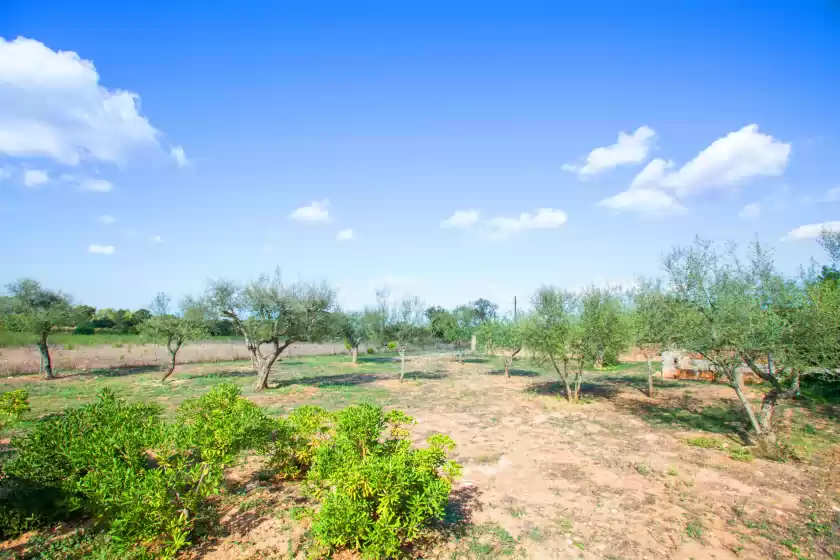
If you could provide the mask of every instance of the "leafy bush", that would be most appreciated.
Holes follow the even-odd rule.
[[[91,335],[95,334],[95,327],[92,322],[82,323],[77,325],[74,330],[72,334],[79,335]]]
[[[397,342],[393,341],[389,342],[388,341],[387,348],[392,351],[396,351],[397,347]]]
[[[413,449],[409,440],[409,428],[415,421],[398,410],[384,414],[381,408],[365,404],[345,409],[337,414],[335,420],[335,437],[330,445],[322,445],[317,450],[307,480],[312,493],[324,501],[313,519],[313,533],[318,542],[328,549],[349,548],[361,551],[365,557],[380,558],[397,555],[404,544],[415,539],[431,519],[442,519],[451,489],[451,480],[460,474],[461,466],[447,459],[447,453],[455,447],[450,437],[438,434],[428,437],[428,448]],[[382,432],[387,429],[389,438],[381,439]]]
[[[366,351],[368,353],[366,354],[371,354],[371,355],[375,353],[375,352],[374,348],[370,347],[368,347]]]
[[[291,413],[289,417],[278,421],[274,441],[274,449],[268,463],[269,468],[276,472],[282,479],[298,479],[305,475],[310,469],[317,450],[331,436],[332,430],[331,422],[334,415],[319,407],[306,405],[298,408]]]
[[[216,487],[221,484],[223,469],[231,465],[242,451],[253,449],[265,450],[270,440],[275,424],[258,406],[248,399],[242,398],[240,389],[232,383],[222,383],[201,397],[185,401],[178,410],[173,437],[178,453],[189,464],[207,464],[205,476]]]
[[[106,389],[101,392],[97,402],[42,420],[26,435],[11,442],[17,454],[3,466],[0,493],[5,499],[0,507],[0,533],[5,537],[48,522],[80,516],[92,517],[106,529],[113,543],[127,552],[138,546],[157,557],[171,557],[188,543],[189,535],[208,512],[206,498],[219,491],[223,470],[243,449],[266,446],[272,424],[257,406],[241,397],[233,384],[221,384],[201,398],[185,402],[178,413],[178,422],[168,425],[161,421],[159,405],[138,403],[128,404]]]
[[[24,388],[0,394],[0,429],[10,420],[17,420],[26,412],[30,410],[28,399],[28,393]]]

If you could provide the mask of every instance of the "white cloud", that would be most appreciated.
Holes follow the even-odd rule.
[[[829,189],[826,193],[823,198],[823,202],[840,202],[840,186]],[[2,177],[2,173],[0,170],[0,177]]]
[[[298,208],[289,215],[289,218],[294,220],[301,221],[324,222],[329,220],[329,213],[327,209],[328,203],[327,199],[322,201],[313,201],[310,205]]]
[[[467,210],[458,210],[451,216],[440,223],[440,228],[447,228],[468,229],[475,225],[480,220],[480,214],[479,210],[469,209]]]
[[[790,155],[791,145],[777,140],[771,136],[758,132],[758,125],[752,124],[716,140],[693,159],[678,170],[668,174],[661,179],[661,186],[675,189],[678,195],[682,196],[712,187],[736,185],[756,176],[780,176],[786,168]]]
[[[353,239],[354,235],[354,231],[350,228],[341,230],[337,233],[336,238],[339,241],[348,241]]]
[[[99,222],[104,225],[109,225],[114,224],[117,220],[116,218],[110,215],[106,214],[101,216],[100,215]]]
[[[744,219],[749,220],[753,220],[758,218],[761,214],[761,208],[759,203],[755,202],[744,205],[738,214],[738,216]]]
[[[49,181],[49,176],[45,171],[39,170],[27,170],[24,174],[24,179],[23,179],[25,187],[35,187],[40,185]]]
[[[782,240],[801,240],[814,239],[818,238],[822,231],[826,230],[830,232],[840,232],[840,221],[829,221],[827,222],[817,223],[800,226],[790,231]]]
[[[185,151],[183,147],[179,145],[170,148],[170,155],[175,162],[179,167],[184,167],[188,165],[191,161],[186,157]]]
[[[602,200],[597,205],[617,212],[632,211],[651,217],[667,217],[679,213],[683,213],[686,209],[678,201],[668,194],[658,190],[639,188],[631,189]]]
[[[598,205],[619,212],[627,210],[650,214],[674,211],[685,211],[684,207],[667,191],[671,191],[678,199],[714,187],[726,187],[740,184],[757,176],[778,176],[784,172],[790,155],[791,145],[779,141],[771,136],[757,132],[759,126],[752,124],[718,139],[702,151],[693,159],[675,171],[668,171],[674,167],[674,162],[658,158],[651,161],[633,180],[628,190],[601,201]]]
[[[638,163],[646,159],[656,136],[655,131],[647,126],[640,126],[632,135],[620,131],[617,142],[610,146],[595,148],[589,153],[583,166],[572,164],[563,164],[562,170],[576,173],[582,177],[593,175],[611,170],[620,165]]]
[[[567,222],[568,218],[565,212],[549,208],[540,208],[533,214],[525,212],[514,218],[506,217],[498,217],[487,220],[482,224],[482,232],[491,239],[503,239],[528,229],[555,229],[561,227]]]
[[[109,181],[104,179],[92,178],[87,177],[80,180],[78,184],[81,189],[93,192],[110,192],[113,188],[113,184]]]
[[[665,160],[660,158],[656,158],[647,164],[634,178],[629,189],[656,188],[665,176],[666,171],[674,166],[674,162]]]
[[[151,239],[153,243],[161,244],[165,243],[164,239],[161,236],[157,235],[155,237],[154,235]]]
[[[107,89],[99,84],[100,77],[92,62],[71,51],[54,51],[39,41],[20,37],[10,42],[0,37],[0,153],[13,157],[47,157],[66,165],[78,165],[81,160],[95,160],[112,163],[125,163],[132,155],[142,152],[160,152],[159,133],[139,111],[139,95],[128,91]]]
[[[7,179],[11,176],[11,171],[5,168],[0,168],[0,182],[2,182]]]
[[[90,244],[87,250],[91,253],[97,254],[112,255],[115,251],[115,247],[111,245]]]

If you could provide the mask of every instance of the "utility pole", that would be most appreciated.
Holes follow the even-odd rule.
[[[515,295],[514,297],[514,321],[516,321],[517,317],[517,299]]]

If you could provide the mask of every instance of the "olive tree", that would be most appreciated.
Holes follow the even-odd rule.
[[[772,418],[778,399],[797,396],[802,376],[822,371],[831,372],[836,366],[840,325],[837,320],[840,304],[834,283],[785,280],[774,270],[771,255],[759,244],[754,244],[748,260],[743,263],[732,245],[726,252],[718,251],[710,242],[697,240],[691,247],[676,249],[664,260],[674,298],[672,332],[675,341],[680,347],[703,356],[714,368],[717,376],[726,379],[735,392],[757,437],[763,441],[774,440]],[[756,413],[744,392],[743,373],[746,368],[770,385],[770,390],[764,395],[760,415]]]
[[[54,377],[48,341],[49,336],[59,328],[71,326],[73,321],[73,310],[69,296],[57,291],[53,291],[43,288],[39,282],[31,279],[22,279],[7,286],[7,290],[11,296],[10,307],[18,330],[36,334],[38,338],[37,345],[42,358],[44,378],[49,379]]]
[[[266,389],[271,368],[287,348],[294,343],[308,341],[314,342],[322,340],[334,332],[334,320],[332,315],[336,293],[325,283],[296,283],[288,286],[282,282],[279,272],[271,276],[263,275],[254,281],[241,285],[228,281],[214,281],[210,283],[205,298],[205,306],[218,317],[229,319],[244,339],[257,375],[255,386],[256,392]],[[263,346],[269,346],[268,351],[264,353]]]
[[[643,354],[647,362],[648,384],[648,396],[654,398],[654,370],[651,360],[665,349],[669,342],[669,336],[671,329],[670,303],[659,281],[641,280],[634,289],[632,293],[633,308],[629,321],[633,343]]]
[[[561,379],[564,385],[565,396],[569,402],[578,402],[583,374],[583,362],[585,358],[581,326],[577,316],[578,298],[571,292],[550,287],[541,287],[532,298],[533,311],[524,326],[525,345],[534,353],[535,358],[550,365]]]
[[[580,318],[583,340],[586,346],[584,350],[585,357],[596,369],[600,369],[605,365],[613,365],[617,363],[619,354],[627,348],[628,344],[629,326],[621,297],[616,291],[608,288],[591,287],[583,292],[580,298]]]
[[[405,357],[409,344],[420,342],[424,334],[424,313],[421,301],[415,297],[405,297],[390,308],[385,327],[385,332],[388,338],[396,343],[396,349],[401,359],[401,371],[399,379],[403,381],[406,372],[405,365]],[[384,301],[387,301],[387,293],[384,292]]]
[[[364,313],[351,312],[349,313],[337,313],[336,318],[338,322],[338,332],[343,337],[353,364],[356,364],[358,359],[359,346],[367,340],[368,329],[366,327]]]
[[[496,319],[483,322],[478,328],[476,332],[478,340],[484,345],[487,352],[492,354],[499,353],[503,357],[504,371],[506,378],[510,378],[510,371],[513,361],[523,348],[525,331],[522,324],[509,319]]]
[[[463,355],[462,346],[463,342],[471,337],[474,331],[476,317],[474,308],[468,305],[457,306],[442,322],[444,338],[448,343],[453,345],[456,356],[460,362],[463,362]]]
[[[143,321],[139,326],[141,333],[166,346],[170,356],[169,365],[159,381],[165,382],[175,369],[178,352],[189,341],[200,340],[208,335],[207,322],[204,312],[193,300],[187,299],[182,302],[180,315],[171,314],[169,309],[170,299],[167,295],[161,292],[155,298],[152,304],[152,311],[151,316]]]

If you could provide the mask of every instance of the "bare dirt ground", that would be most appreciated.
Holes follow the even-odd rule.
[[[780,426],[801,416],[831,444],[813,450],[806,460],[779,463],[758,458],[738,461],[728,450],[740,447],[734,429],[714,419],[733,417],[738,424],[741,414],[730,388],[705,382],[662,381],[656,399],[648,399],[631,379],[634,373],[590,374],[584,392],[587,404],[571,405],[559,396],[555,378],[518,368],[509,380],[500,375],[497,364],[479,357],[461,365],[443,357],[413,359],[408,380],[401,385],[390,370],[373,369],[325,366],[312,377],[275,377],[276,388],[248,397],[281,415],[300,404],[320,404],[332,409],[365,400],[406,411],[417,419],[413,434],[418,444],[434,432],[448,433],[458,444],[453,456],[464,465],[463,477],[456,483],[445,521],[407,552],[415,558],[644,559],[697,559],[839,558],[837,530],[840,525],[840,454],[836,408],[821,410],[819,415],[793,407],[780,410]],[[249,457],[230,472],[230,489],[219,498],[222,525],[217,535],[201,539],[182,556],[189,559],[305,558],[312,550],[309,503],[295,484],[277,482],[261,475],[261,457]],[[651,420],[670,413],[691,414],[703,431],[693,431]],[[687,441],[698,436],[720,443],[711,449],[688,445]],[[212,375],[214,366],[190,366]],[[11,547],[0,544],[0,550],[20,550],[20,540]],[[335,558],[358,558],[355,553],[341,552]],[[754,399],[761,388],[749,387]]]
[[[837,464],[814,467],[756,459],[749,463],[733,460],[719,450],[689,447],[685,439],[698,433],[652,427],[635,413],[648,399],[637,390],[616,384],[601,387],[592,404],[570,405],[552,393],[552,384],[539,377],[488,375],[486,364],[446,364],[429,378],[400,384],[394,379],[380,379],[369,385],[386,389],[391,397],[389,405],[406,411],[417,419],[415,433],[418,443],[435,432],[449,433],[458,445],[454,456],[465,465],[463,478],[456,484],[445,536],[417,551],[423,558],[529,558],[700,559],[831,558],[837,551],[814,549],[806,553],[784,528],[806,526],[817,503],[838,505],[838,481],[826,477]],[[305,548],[306,524],[291,520],[303,502],[289,486],[251,481],[250,506],[237,499],[224,516],[230,535],[194,551],[191,556],[210,559],[294,557]],[[710,402],[731,397],[729,388],[705,384],[699,392]],[[256,465],[248,464],[233,476],[246,480]],[[297,395],[306,401],[312,396],[299,393],[278,398],[287,406]],[[664,390],[661,399],[678,398]]]

